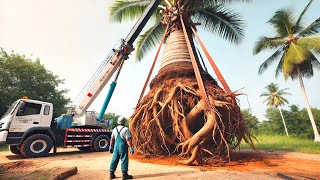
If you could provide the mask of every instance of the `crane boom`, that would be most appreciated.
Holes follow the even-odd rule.
[[[132,29],[128,35],[124,41],[123,39],[119,49],[113,49],[113,55],[111,55],[106,64],[94,82],[78,105],[75,109],[75,113],[76,117],[80,117],[84,115],[90,106],[108,82],[117,69],[124,60],[128,59],[128,55],[134,50],[133,45],[134,42],[148,21],[159,4],[160,4],[161,0],[152,0],[152,1]]]

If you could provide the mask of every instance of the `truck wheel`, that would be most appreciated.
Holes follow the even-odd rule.
[[[29,158],[44,157],[48,155],[53,145],[53,143],[50,137],[44,134],[34,134],[24,140],[20,147],[21,154],[25,157]]]
[[[77,148],[81,151],[91,151],[92,149],[92,147],[79,147]]]
[[[19,147],[16,145],[9,145],[9,150],[14,154],[21,154]]]
[[[109,141],[110,141],[108,136],[104,135],[100,135],[96,137],[93,143],[93,150],[99,152],[108,151],[109,149]]]

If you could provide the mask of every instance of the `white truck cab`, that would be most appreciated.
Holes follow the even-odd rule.
[[[22,139],[23,133],[27,132],[29,129],[37,127],[50,127],[51,121],[52,121],[53,107],[52,103],[45,102],[28,99],[19,99],[12,104],[7,111],[3,116],[0,121],[0,143],[15,144],[19,144]]]

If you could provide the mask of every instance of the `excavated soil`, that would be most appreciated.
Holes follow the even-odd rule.
[[[177,163],[178,157],[174,156],[163,158],[151,158],[136,154],[130,157],[129,168],[129,173],[133,175],[135,179],[153,179],[157,180],[164,179],[188,179],[192,180],[197,179],[206,180],[219,179],[217,180],[229,179],[233,180],[242,179],[284,179],[285,177],[300,180],[320,179],[320,155],[289,152],[277,152],[263,151],[257,152],[250,150],[242,150],[231,153],[231,162],[216,162],[210,165],[200,166],[185,166]],[[0,152],[0,180],[12,179],[37,180],[50,180],[63,171],[77,165],[78,170],[77,174],[66,179],[69,180],[86,180],[91,179],[100,180],[104,180],[108,179],[108,170],[112,155],[107,152],[94,152],[84,153],[72,148],[70,149],[59,149],[56,155],[52,154],[48,157],[32,159],[24,159],[19,155],[13,155],[8,151]],[[116,172],[117,177],[121,178],[120,163]]]

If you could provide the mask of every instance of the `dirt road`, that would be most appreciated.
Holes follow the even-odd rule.
[[[285,175],[297,179],[320,179],[320,155],[316,155],[299,153],[242,151],[233,153],[230,163],[216,164],[208,166],[182,166],[177,164],[177,157],[166,158],[148,159],[138,155],[130,156],[129,169],[129,173],[133,175],[135,179],[208,179],[281,179],[281,175]],[[76,149],[58,149],[58,155],[51,154],[49,157],[33,159],[23,159],[18,155],[14,155],[7,151],[0,154],[0,179],[51,179],[58,172],[77,165],[78,170],[77,174],[68,178],[70,180],[99,180],[108,179],[108,171],[111,158],[111,154],[107,152],[100,153],[96,152],[85,153],[81,152]],[[121,174],[119,166],[116,175],[120,180]]]

